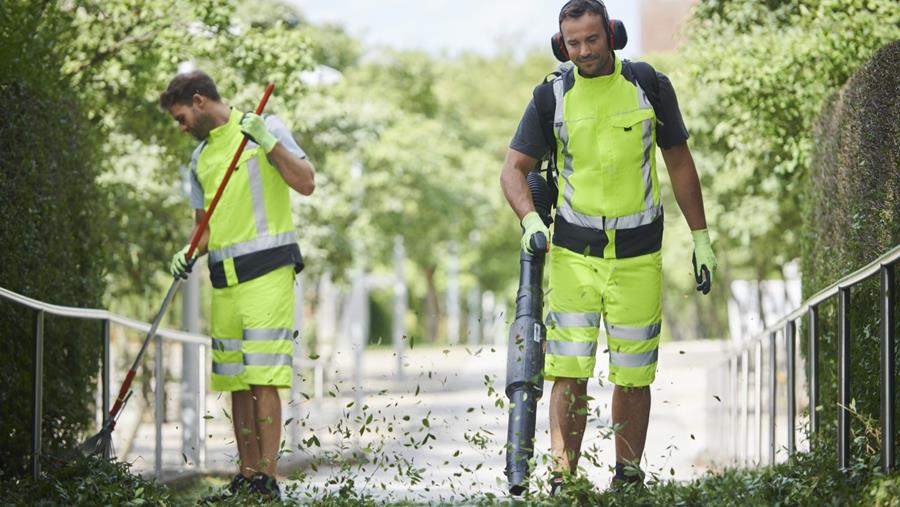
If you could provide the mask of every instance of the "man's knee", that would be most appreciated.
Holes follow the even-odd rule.
[[[557,377],[554,381],[553,391],[558,395],[561,395],[562,399],[570,405],[574,405],[586,402],[587,384],[588,379],[578,378]]]
[[[278,389],[277,387],[269,385],[250,385],[254,397],[258,400],[261,397],[272,398],[279,399]]]
[[[614,389],[616,391],[626,394],[642,395],[650,392],[649,390],[650,386],[622,386],[616,385]]]

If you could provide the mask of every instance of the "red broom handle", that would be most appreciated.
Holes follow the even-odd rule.
[[[127,394],[130,389],[130,386],[135,376],[136,372],[134,369],[130,369],[127,374],[118,394],[115,402],[109,413],[109,420],[114,423],[117,415],[123,404]]]
[[[190,247],[186,255],[186,259],[190,260],[194,253],[214,211],[229,180],[237,165],[239,159],[248,141],[248,137],[245,135],[236,151],[220,185],[208,208],[205,213],[204,217],[199,226],[195,231],[190,244]],[[263,96],[256,109],[255,113],[258,115],[262,113],[269,98],[274,89],[274,83],[269,83],[266,87]]]

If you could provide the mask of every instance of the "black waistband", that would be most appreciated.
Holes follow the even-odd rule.
[[[554,222],[553,244],[562,247],[579,254],[603,258],[604,249],[609,245],[609,237],[606,232],[579,226],[568,222],[557,212]],[[659,251],[661,247],[663,228],[663,217],[662,212],[652,223],[634,228],[615,230],[614,245],[616,258],[634,257]]]
[[[286,265],[293,265],[296,273],[301,272],[304,267],[303,259],[298,244],[294,243],[239,256],[233,259],[235,272],[239,283],[254,279]],[[209,265],[210,279],[214,288],[223,288],[228,286],[223,261]]]

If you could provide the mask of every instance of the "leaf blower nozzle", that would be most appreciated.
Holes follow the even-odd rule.
[[[542,281],[547,239],[542,234],[532,238],[533,255],[523,251],[520,255],[520,278],[516,301],[516,315],[509,332],[505,393],[510,401],[507,442],[506,471],[510,494],[519,495],[527,490],[529,476],[533,467],[534,443],[537,404],[543,393],[544,342],[546,335],[546,329],[542,321],[543,303]],[[546,180],[536,170],[528,174],[528,183],[537,212],[548,226],[551,222],[549,215],[550,207],[549,191]],[[543,249],[538,243],[544,242]]]

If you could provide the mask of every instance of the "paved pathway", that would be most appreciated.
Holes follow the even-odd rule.
[[[301,417],[288,423],[287,435],[295,424],[304,443],[285,443],[291,452],[286,454],[281,467],[297,470],[306,476],[295,484],[298,496],[318,496],[345,487],[384,500],[405,498],[415,501],[463,498],[467,495],[484,493],[505,494],[504,453],[507,414],[503,392],[505,375],[505,349],[493,350],[488,346],[475,350],[458,347],[443,349],[419,347],[408,353],[405,381],[394,379],[394,360],[391,350],[366,351],[362,389],[355,390],[348,366],[330,372],[323,400],[300,400]],[[664,479],[687,480],[705,470],[700,459],[706,446],[708,404],[716,402],[708,395],[706,368],[717,363],[721,344],[717,342],[679,342],[663,344],[660,350],[660,372],[652,390],[653,402],[644,468]],[[610,474],[605,467],[614,462],[613,441],[609,438],[611,386],[594,379],[589,385],[589,395],[594,398],[583,449],[592,449],[599,466],[581,460],[589,478],[600,488],[608,485]],[[235,457],[230,424],[225,415],[227,397],[208,396],[207,471],[233,474]],[[127,459],[145,473],[153,472],[153,421],[142,423]],[[172,422],[164,427],[164,469],[182,472],[186,467],[180,451],[180,429]],[[549,448],[547,413],[550,383],[539,407],[537,450],[545,455]],[[355,451],[361,451],[366,460],[352,459]],[[291,416],[287,407],[284,419]]]

